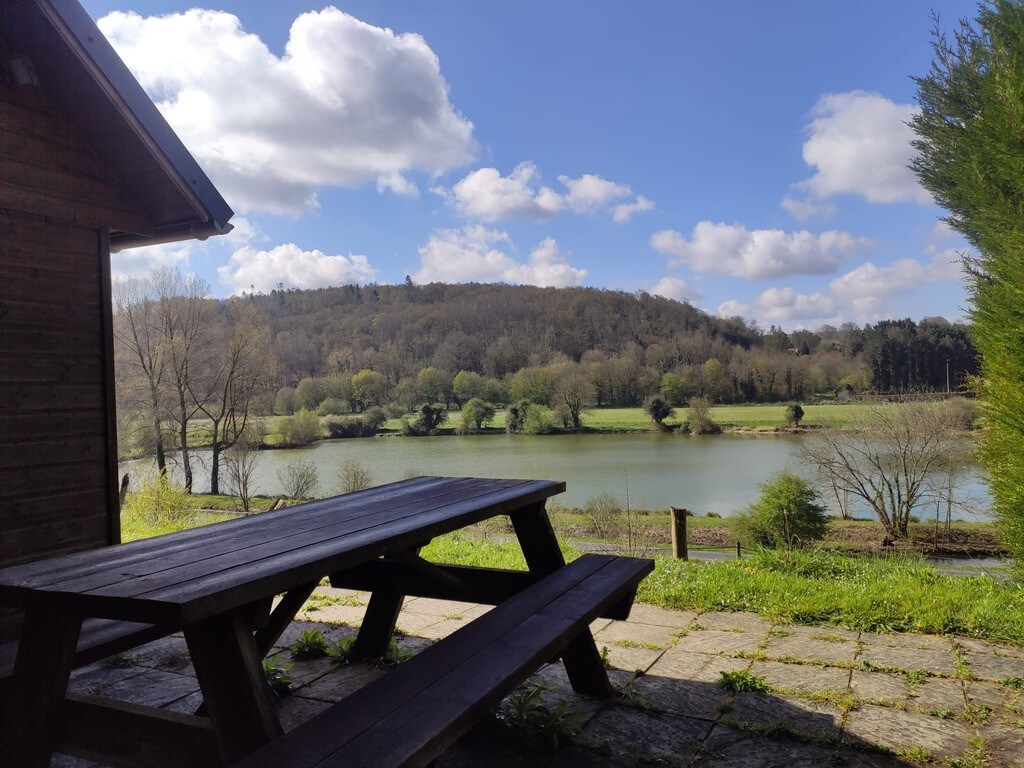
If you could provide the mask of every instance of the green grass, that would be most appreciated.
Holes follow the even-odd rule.
[[[686,609],[758,612],[777,622],[838,627],[861,631],[954,634],[1024,646],[1024,587],[984,577],[943,576],[922,560],[909,557],[848,557],[825,551],[803,552],[764,550],[738,561],[707,563],[657,558],[655,571],[641,584],[638,600],[672,609]],[[515,541],[486,539],[459,532],[435,538],[422,552],[424,557],[435,562],[498,568],[525,569],[525,561]],[[193,512],[170,521],[125,516],[123,528],[126,541],[224,519],[226,515]],[[579,556],[578,550],[563,544],[562,549],[567,561]]]
[[[639,599],[669,608],[758,612],[778,622],[842,627],[852,630],[960,635],[1024,645],[1024,589],[988,578],[942,576],[921,560],[907,557],[853,558],[826,553],[777,552],[765,551],[735,562],[699,563],[658,558],[655,572],[641,585]]]

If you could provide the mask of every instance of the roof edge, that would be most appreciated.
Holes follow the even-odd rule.
[[[187,239],[187,228],[198,224],[195,230],[205,232],[205,237],[230,232],[233,211],[188,150],[96,24],[77,0],[34,0],[41,10],[125,119],[196,212],[197,221],[185,223],[178,239]],[[170,241],[169,239],[158,240],[161,236],[159,231],[154,237],[128,236],[119,239],[134,244],[121,247],[132,247]]]

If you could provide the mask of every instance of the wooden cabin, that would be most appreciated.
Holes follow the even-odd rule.
[[[231,210],[77,0],[0,0],[0,563],[0,567],[120,541],[114,392],[110,254],[120,249],[222,234],[230,229]],[[0,615],[0,641],[11,638],[17,616]]]

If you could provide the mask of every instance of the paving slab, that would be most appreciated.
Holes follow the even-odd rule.
[[[365,606],[333,605],[325,605],[314,610],[303,610],[296,616],[300,621],[334,624],[342,624],[356,627],[360,625],[365,613]]]
[[[690,630],[672,647],[677,650],[710,654],[723,654],[755,653],[767,635],[767,630],[755,632],[745,631],[700,630]]]
[[[904,703],[910,695],[911,687],[906,676],[882,672],[874,672],[859,670],[853,670],[851,675],[850,690],[852,694],[863,701],[891,706]]]
[[[714,729],[705,744],[692,763],[693,768],[825,768],[829,766],[842,765],[839,749],[788,739],[770,739],[719,723]]]
[[[683,651],[676,647],[664,653],[647,672],[647,677],[659,677],[715,683],[720,683],[722,672],[748,669],[752,663],[749,659],[724,656],[713,656],[703,653]]]
[[[794,634],[785,636],[771,635],[763,649],[763,653],[770,658],[780,658],[793,659],[804,662],[817,662],[835,664],[851,664],[857,655],[857,644],[852,642],[834,642]]]
[[[1024,764],[1024,728],[1017,726],[997,725],[979,726],[976,731],[977,735],[984,740],[990,755],[989,768],[1004,767],[1011,767],[1018,768]]]
[[[953,647],[951,638],[939,635],[929,635],[905,633],[894,633],[890,634],[862,632],[859,639],[866,644],[880,646],[885,646],[901,648],[913,648],[937,650],[949,650]]]
[[[855,642],[859,639],[861,632],[832,627],[823,627],[788,624],[777,624],[772,627],[772,635],[785,636],[793,636],[826,641],[842,644],[849,642]]]
[[[678,630],[687,626],[694,621],[697,616],[697,612],[690,610],[674,610],[646,604],[637,603],[632,606],[628,621],[634,623],[663,626]]]
[[[341,665],[331,672],[302,687],[301,696],[328,702],[337,702],[376,679],[385,673],[385,669],[363,662],[353,664]]]
[[[288,732],[331,706],[329,702],[306,698],[299,695],[292,694],[282,698],[276,707],[283,729]]]
[[[742,693],[736,695],[731,709],[723,715],[723,721],[727,724],[739,723],[758,726],[776,726],[783,724],[792,731],[813,739],[838,741],[844,714],[836,707],[818,703],[799,697],[777,694]]]
[[[598,650],[606,654],[610,668],[634,672],[641,674],[646,673],[657,660],[663,655],[664,651],[648,649],[642,647],[624,646],[616,644],[606,644],[598,640]]]
[[[717,682],[665,677],[648,674],[637,678],[631,683],[628,689],[631,695],[648,707],[676,714],[712,721],[716,719],[731,699],[731,694],[720,686]]]
[[[968,745],[974,729],[962,723],[930,716],[909,710],[905,711],[865,704],[847,716],[843,737],[847,741],[883,746],[894,752],[901,748],[919,747],[926,750],[939,760],[949,757],[960,757]]]
[[[923,682],[912,685],[909,694],[908,704],[919,711],[946,711],[953,712],[959,715],[963,710],[966,704],[963,681],[931,678]]]
[[[919,670],[939,675],[953,676],[956,671],[956,658],[951,650],[932,649],[875,645],[866,645],[856,659],[878,668],[910,671]]]
[[[1024,678],[1024,658],[968,651],[964,651],[965,660],[973,676],[979,678],[993,680],[1001,680],[1011,678]]]
[[[153,669],[149,669],[138,675],[130,677],[108,685],[98,686],[94,692],[102,696],[149,706],[162,707],[197,691],[199,687],[194,677]]]
[[[997,683],[981,681],[969,681],[965,683],[968,705],[988,707],[991,711],[993,721],[1016,725],[1024,723],[1024,691],[1008,688]]]
[[[624,755],[638,759],[669,762],[678,764],[687,762],[697,746],[707,735],[712,725],[707,721],[651,712],[640,709],[611,704],[606,707],[592,719],[577,737],[577,744],[614,755]]]
[[[759,614],[747,612],[731,612],[709,611],[698,615],[695,622],[709,630],[734,630],[750,632],[765,632],[771,628],[771,622]]]
[[[554,691],[558,691],[568,694],[574,694],[571,684],[565,671],[564,665],[559,661],[542,666],[529,680],[529,683]],[[608,676],[611,683],[614,687],[623,688],[631,683],[635,677],[635,672],[617,669],[608,669]]]
[[[833,668],[825,668],[809,665],[786,664],[770,661],[757,660],[749,669],[751,674],[761,677],[774,688],[784,691],[806,694],[824,690],[845,691],[849,688],[850,670]]]
[[[69,683],[69,689],[93,693],[100,689],[142,673],[148,668],[135,665],[110,665],[100,662],[73,671]]]
[[[674,644],[678,637],[678,628],[633,622],[613,621],[594,636],[598,644],[635,644],[644,646],[654,650],[665,650]]]

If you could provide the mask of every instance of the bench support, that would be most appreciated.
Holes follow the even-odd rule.
[[[46,768],[49,764],[58,732],[63,704],[74,661],[82,621],[81,617],[64,612],[35,609],[26,612],[13,675],[5,695],[6,703],[0,716],[0,764],[5,768]]]
[[[258,618],[250,605],[185,627],[185,637],[222,757],[226,763],[239,758],[278,738],[283,731],[275,710],[254,635],[254,623]]]
[[[531,573],[543,577],[565,566],[565,561],[560,549],[543,502],[511,514],[511,520]],[[603,698],[611,697],[613,691],[589,626],[567,645],[561,654],[571,686],[578,693]]]
[[[352,647],[350,658],[355,661],[379,658],[385,654],[392,638],[405,597],[404,593],[388,590],[379,590],[371,593],[363,619],[355,641]],[[401,554],[417,558],[422,545]]]

